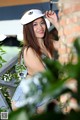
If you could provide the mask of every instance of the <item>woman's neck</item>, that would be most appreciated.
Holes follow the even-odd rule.
[[[38,39],[39,46],[42,47],[44,43],[43,44],[43,39]]]
[[[52,58],[49,52],[46,48],[44,44],[43,39],[38,39],[39,45],[42,52],[44,54],[51,59],[52,59]]]

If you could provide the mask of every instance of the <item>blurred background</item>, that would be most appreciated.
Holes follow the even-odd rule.
[[[19,50],[18,47],[20,47],[21,44],[19,43],[21,42],[23,38],[22,29],[22,25],[20,23],[20,21],[19,21],[25,11],[30,9],[35,8],[42,10],[44,13],[47,10],[52,9],[50,10],[55,10],[57,14],[57,12],[58,12],[56,4],[53,4],[52,6],[51,2],[52,0],[38,0],[40,1],[34,0],[22,0],[24,1],[16,0],[2,0],[0,3],[0,46],[2,46],[2,47],[6,52],[8,54],[3,55],[4,58],[8,60],[10,60],[13,56],[17,54]],[[59,0],[54,0],[56,2]]]

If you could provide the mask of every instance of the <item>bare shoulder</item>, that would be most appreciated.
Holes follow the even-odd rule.
[[[30,47],[29,48],[25,48],[24,51],[24,56],[30,56],[35,55],[35,54],[34,50]]]
[[[44,67],[37,54],[30,46],[28,49],[24,49],[24,59],[25,67],[26,65],[28,69],[28,73],[31,75],[32,75],[38,72],[43,71],[44,71],[45,68]]]

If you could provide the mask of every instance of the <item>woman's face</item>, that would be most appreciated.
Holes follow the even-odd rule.
[[[44,22],[43,18],[39,18],[34,21],[33,22],[33,28],[35,35],[37,38],[38,39],[42,39],[44,36],[46,28],[45,22]]]

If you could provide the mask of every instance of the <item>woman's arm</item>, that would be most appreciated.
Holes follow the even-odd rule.
[[[48,10],[50,11],[46,11],[45,14],[46,18],[56,27],[57,31],[59,27],[58,19],[56,13],[54,11]]]
[[[41,72],[45,70],[45,68],[43,64],[37,55],[33,50],[33,49],[29,47],[27,51],[27,49],[24,50],[24,62],[28,70],[29,74],[33,75],[37,73],[37,72]]]
[[[17,110],[17,108],[15,104],[16,104],[16,102],[12,100],[11,103],[12,110]]]

